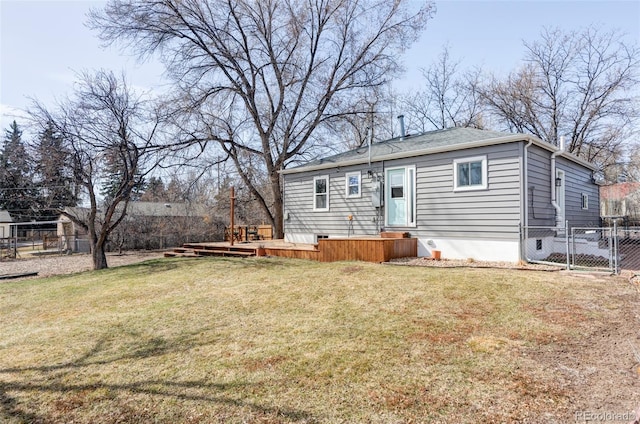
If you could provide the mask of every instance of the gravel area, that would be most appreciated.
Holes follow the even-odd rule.
[[[0,276],[10,274],[17,274],[37,272],[39,274],[35,277],[21,277],[24,278],[35,278],[93,270],[92,257],[88,254],[56,255],[46,255],[40,256],[26,255],[22,258],[16,259],[3,259],[0,263]],[[136,263],[151,259],[163,257],[163,252],[126,252],[122,254],[107,254],[107,262],[109,267],[114,267]],[[12,279],[8,281],[14,281],[17,279]]]
[[[397,265],[416,266],[452,268],[457,268],[461,267],[468,268],[496,268],[526,270],[549,271],[561,271],[565,267],[540,264],[527,263],[523,261],[518,263],[508,262],[493,262],[469,260],[470,259],[462,260],[451,259],[435,260],[425,257],[401,258],[392,260],[389,264]]]

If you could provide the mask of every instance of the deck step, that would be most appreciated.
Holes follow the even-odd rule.
[[[240,252],[255,253],[255,247],[231,246],[220,246],[216,245],[196,244],[184,244],[182,248],[189,249],[198,250],[221,251]]]
[[[242,257],[255,256],[255,250],[249,251],[243,251],[220,249],[193,249],[194,253],[198,255],[205,256],[215,256]]]
[[[194,244],[185,244],[183,247],[175,248],[171,251],[165,252],[163,257],[195,257],[212,256],[235,257],[244,257],[255,256],[256,252],[255,248],[227,246],[210,246]]]
[[[175,252],[164,252],[164,257],[171,257],[190,258],[194,258],[201,257],[200,255],[194,254],[196,253],[185,251],[187,252],[177,252],[173,251]]]

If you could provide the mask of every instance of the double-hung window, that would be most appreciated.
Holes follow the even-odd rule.
[[[329,211],[329,176],[327,175],[325,176],[319,176],[315,177],[313,182],[314,186],[313,211]]]
[[[480,190],[487,189],[487,160],[486,156],[459,159],[455,159],[453,163],[454,183],[454,191]]]
[[[416,225],[416,171],[415,166],[391,168],[385,169],[385,177],[386,185],[385,196],[386,225],[392,227],[404,227]]]
[[[346,181],[346,185],[345,189],[347,198],[354,198],[361,197],[361,174],[358,170],[358,172],[354,172],[346,173],[345,177]]]

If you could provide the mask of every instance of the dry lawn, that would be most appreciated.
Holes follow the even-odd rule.
[[[637,288],[623,279],[546,272],[491,269],[448,269],[353,263],[320,263],[274,258],[208,259],[162,259],[102,271],[0,283],[0,423],[385,423],[576,422],[577,412],[630,414],[640,406],[640,306]]]

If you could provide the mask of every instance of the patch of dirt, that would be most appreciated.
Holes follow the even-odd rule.
[[[456,259],[448,259],[436,260],[426,257],[407,257],[403,258],[393,259],[387,264],[400,265],[451,268],[457,268],[461,267],[470,268],[493,268],[512,269],[525,270],[548,271],[560,271],[564,269],[560,266],[556,266],[540,264],[527,263],[523,261],[518,263],[508,262],[496,262]]]
[[[556,383],[569,393],[570,404],[564,407],[564,415],[572,418],[574,422],[618,422],[633,423],[640,415],[640,297],[636,290],[631,290],[627,279],[619,277],[608,277],[604,283],[607,287],[601,291],[603,300],[583,305],[587,313],[580,317],[579,323],[573,323],[572,327],[580,331],[580,335],[569,335],[552,343],[546,343],[528,348],[525,353],[529,358],[553,371],[556,376]]]
[[[0,261],[0,275],[38,272],[37,276],[12,279],[6,281],[13,281],[30,278],[39,278],[88,271],[93,269],[92,257],[88,254],[73,254],[69,255],[55,255],[39,256],[25,255],[23,258]],[[122,254],[111,253],[107,255],[107,262],[109,267],[114,267],[132,264],[152,259],[163,257],[163,252],[151,251],[137,251],[135,252],[126,252]]]
[[[560,271],[576,279],[601,283],[602,287],[595,300],[589,300],[589,295],[581,301],[585,303],[574,310],[567,308],[555,310],[564,303],[560,298],[557,305],[548,305],[539,313],[544,313],[541,320],[575,328],[578,333],[552,340],[548,340],[529,347],[519,346],[520,353],[528,358],[532,368],[518,370],[527,378],[537,378],[540,363],[556,377],[550,384],[569,401],[556,404],[556,414],[540,417],[540,422],[556,423],[619,422],[640,424],[640,273],[636,271],[624,271],[619,277],[600,272],[569,272],[560,267],[538,264],[457,260],[435,260],[428,258],[403,258],[394,260],[388,264],[410,266],[472,268],[492,268],[539,271]],[[473,349],[496,349],[502,347],[504,341],[471,339],[469,343]],[[540,376],[540,380],[544,381],[548,377]],[[565,417],[558,421],[556,417]]]

